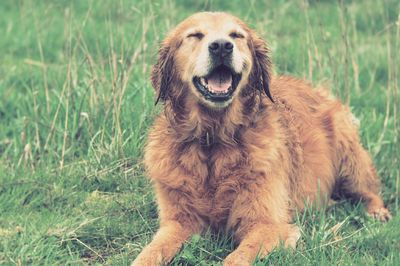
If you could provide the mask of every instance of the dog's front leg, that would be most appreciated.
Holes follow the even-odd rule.
[[[188,228],[183,227],[179,222],[175,221],[166,221],[160,228],[149,245],[147,245],[134,261],[131,266],[153,266],[164,265],[171,261],[175,255],[180,249],[183,243],[194,233]]]
[[[254,224],[245,236],[244,236],[236,250],[229,255],[224,261],[224,266],[242,266],[251,265],[257,255],[264,257],[281,242],[287,247],[295,248],[296,243],[300,236],[300,232],[297,226],[289,224],[261,224]]]
[[[277,178],[271,177],[261,183],[253,183],[242,189],[234,203],[228,221],[228,227],[234,229],[235,238],[239,243],[237,249],[230,254],[224,261],[224,266],[229,266],[238,265],[242,266],[251,265],[258,254],[261,257],[265,256],[281,242],[286,246],[294,248],[300,236],[300,232],[297,226],[290,224],[289,198],[285,178],[280,178],[278,174]]]
[[[201,232],[201,226],[199,222],[188,210],[187,204],[189,204],[184,196],[178,191],[167,187],[156,182],[155,186],[158,205],[159,209],[160,227],[150,244],[148,244],[133,262],[131,266],[153,266],[164,265],[170,262],[179,251],[183,243],[194,234]]]

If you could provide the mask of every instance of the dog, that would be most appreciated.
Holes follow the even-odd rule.
[[[162,42],[157,61],[151,72],[151,81],[156,93],[156,102],[163,102],[164,107],[150,131],[145,149],[144,162],[148,174],[154,186],[159,210],[160,228],[149,245],[138,256],[131,265],[158,265],[170,262],[187,239],[208,229],[231,231],[238,247],[224,259],[223,265],[250,265],[257,255],[263,257],[280,243],[294,248],[300,236],[299,228],[291,223],[295,209],[300,211],[306,206],[322,206],[332,197],[343,196],[365,202],[368,214],[382,221],[390,219],[391,215],[380,196],[380,182],[370,156],[360,143],[357,123],[349,109],[323,89],[314,89],[306,82],[294,78],[282,76],[272,76],[269,50],[265,42],[241,20],[229,14],[220,12],[204,12],[194,14],[179,24]]]

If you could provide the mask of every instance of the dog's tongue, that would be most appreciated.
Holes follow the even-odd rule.
[[[232,81],[232,77],[230,72],[226,71],[215,71],[217,72],[211,74],[208,78],[208,87],[211,92],[221,93],[225,93],[228,92],[229,88],[231,85]]]

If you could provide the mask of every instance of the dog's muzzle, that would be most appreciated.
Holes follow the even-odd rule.
[[[193,84],[206,100],[217,102],[222,102],[230,100],[240,81],[241,77],[241,73],[235,73],[232,68],[222,64],[211,70],[208,75],[201,77],[194,76],[193,80]]]

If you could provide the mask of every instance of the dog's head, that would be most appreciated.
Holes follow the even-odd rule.
[[[174,94],[193,96],[197,101],[210,108],[226,108],[235,99],[252,91],[262,90],[272,100],[269,88],[270,72],[270,62],[267,48],[264,41],[260,38],[239,19],[229,14],[217,12],[205,12],[195,14],[180,23],[166,38],[162,44],[157,61],[153,68],[151,77],[153,86],[158,94],[157,100],[167,101],[174,97]]]

